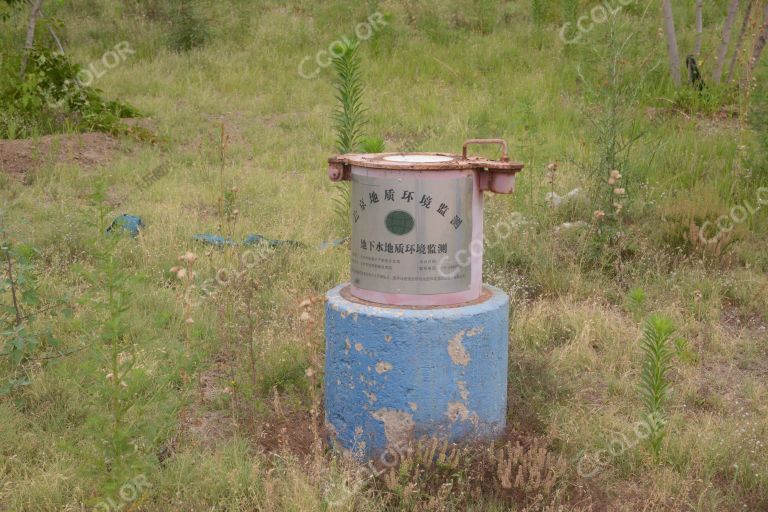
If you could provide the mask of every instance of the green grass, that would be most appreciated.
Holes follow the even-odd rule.
[[[110,162],[96,168],[61,162],[44,165],[23,183],[0,172],[0,221],[8,239],[40,250],[32,262],[44,303],[67,301],[72,317],[40,315],[71,355],[16,365],[0,359],[0,379],[27,376],[31,383],[0,399],[0,510],[82,510],[119,495],[121,486],[142,474],[149,483],[133,510],[398,510],[400,487],[362,486],[340,507],[328,507],[328,498],[357,477],[349,463],[310,446],[305,451],[264,444],[294,417],[307,417],[317,400],[323,342],[321,301],[299,307],[348,277],[347,247],[318,252],[316,244],[340,236],[325,163],[334,150],[332,67],[322,69],[317,80],[303,80],[296,69],[304,56],[313,57],[379,9],[389,25],[360,46],[369,134],[384,137],[387,151],[459,151],[465,138],[494,136],[508,139],[512,158],[526,163],[514,195],[486,198],[486,231],[493,246],[486,253],[485,279],[511,294],[509,422],[527,435],[540,436],[569,463],[568,483],[550,502],[571,509],[581,488],[596,510],[762,510],[768,507],[768,424],[765,339],[768,316],[767,218],[764,207],[737,228],[727,251],[716,258],[686,238],[692,220],[716,219],[764,185],[764,92],[755,93],[752,124],[718,114],[741,100],[715,90],[711,99],[683,102],[667,82],[663,43],[657,36],[658,15],[633,8],[617,16],[613,31],[622,38],[637,31],[621,60],[622,84],[644,83],[620,118],[644,134],[627,156],[622,173],[631,192],[621,216],[598,236],[592,212],[606,205],[587,196],[557,211],[545,205],[547,163],[560,163],[552,188],[561,195],[609,176],[582,170],[602,151],[591,120],[600,119],[609,77],[611,24],[596,25],[580,45],[564,48],[557,35],[563,17],[588,11],[592,3],[530,2],[447,1],[331,2],[199,2],[195,12],[207,23],[206,44],[180,52],[168,48],[174,26],[152,11],[153,1],[76,0],[46,5],[46,13],[61,20],[71,59],[86,65],[123,40],[137,52],[94,84],[108,97],[125,101],[150,117],[161,139],[154,145],[126,137]],[[644,408],[636,388],[642,370],[638,305],[627,301],[638,288],[645,292],[641,307],[672,319],[690,354],[668,373],[673,390],[666,404],[667,431],[657,460],[640,444],[611,458],[599,474],[585,481],[574,474],[579,455],[608,448],[618,432],[628,436]],[[129,406],[120,424],[126,441],[119,458],[110,452],[112,417],[108,352],[99,335],[107,319],[97,216],[88,199],[98,178],[105,183],[109,219],[121,213],[139,214],[147,225],[140,240],[120,239],[114,250],[132,299],[125,313],[121,352],[134,353],[123,396]],[[192,324],[185,323],[182,283],[168,271],[185,251],[196,252],[197,286],[223,268],[244,270],[242,279],[191,309]],[[192,242],[193,233],[215,232],[223,221],[236,240],[250,233],[305,242],[304,248],[278,248],[243,268],[240,249],[213,249]],[[427,496],[435,481],[412,476],[425,510],[439,510],[450,499],[464,510],[470,488],[430,505]],[[16,11],[0,33],[3,52],[18,47],[25,21]],[[221,220],[217,200],[236,186],[235,220]],[[471,509],[489,511],[513,505],[485,490]],[[135,180],[168,161],[169,173],[142,191]],[[491,230],[516,212],[524,219],[502,240]],[[681,13],[681,44],[689,44],[691,20]],[[535,496],[525,495],[514,506],[536,510]],[[715,27],[705,40],[705,52],[717,47]],[[563,222],[586,222],[581,230],[560,229]],[[221,166],[220,123],[228,137]],[[734,172],[743,160],[753,174]],[[748,147],[745,161],[736,146]]]

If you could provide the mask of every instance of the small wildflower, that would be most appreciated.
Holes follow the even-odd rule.
[[[183,279],[186,277],[187,273],[186,269],[184,268],[179,268],[176,273],[177,278],[179,279]]]
[[[312,302],[311,299],[304,299],[299,305],[300,308],[305,308],[310,306]]]
[[[614,169],[610,173],[610,177],[616,180],[622,179],[621,178],[622,176],[619,171]]]
[[[625,195],[625,193],[626,193],[624,188],[616,188],[612,191],[616,195]]]
[[[552,162],[548,164],[547,165],[546,167],[548,171],[555,171],[558,169],[558,165],[557,162]]]
[[[114,377],[114,374],[111,372],[106,375],[106,379],[111,381]]]
[[[189,318],[186,318],[185,323],[189,324],[193,324],[194,322],[194,321],[191,317],[187,317]]]
[[[169,271],[172,273],[176,274],[181,268],[182,267],[176,266],[172,267],[171,267]]]
[[[305,370],[305,373],[307,377],[311,378],[314,374],[315,373],[313,369],[310,367]]]
[[[604,217],[605,217],[605,212],[602,210],[596,210],[593,215],[594,215],[594,218],[599,221],[600,220]]]
[[[126,382],[121,380],[120,385],[123,388],[127,388],[128,386]]]
[[[623,208],[623,204],[616,202],[612,204],[613,205],[617,213],[621,212],[621,211]]]
[[[306,311],[304,311],[300,316],[300,320],[303,321],[309,321],[311,318],[310,314]]]

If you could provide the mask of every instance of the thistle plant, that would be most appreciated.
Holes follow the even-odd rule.
[[[674,352],[669,345],[670,338],[676,330],[670,319],[662,315],[656,314],[650,317],[645,324],[641,347],[644,356],[639,389],[641,397],[647,413],[645,421],[648,431],[648,441],[654,457],[658,458],[663,440],[665,436],[665,404],[668,398],[670,387],[667,374],[671,366],[670,362]]]
[[[172,267],[169,271],[174,274],[183,283],[183,290],[177,295],[182,308],[182,315],[184,319],[185,329],[185,340],[188,345],[191,343],[191,327],[194,322],[192,317],[193,301],[193,295],[195,287],[194,283],[196,278],[196,273],[193,269],[193,265],[197,259],[197,255],[188,251],[178,257],[178,260],[182,265]]]

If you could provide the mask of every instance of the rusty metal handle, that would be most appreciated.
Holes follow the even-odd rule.
[[[508,155],[508,147],[506,141],[502,139],[469,139],[464,142],[462,149],[462,157],[465,161],[467,158],[467,149],[470,144],[474,145],[478,145],[497,144],[501,146],[502,150],[502,155],[500,161],[506,162],[509,160]]]

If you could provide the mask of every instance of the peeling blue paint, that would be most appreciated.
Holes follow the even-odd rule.
[[[455,441],[495,436],[504,429],[506,416],[508,341],[508,298],[500,289],[488,287],[493,296],[481,303],[451,308],[423,309],[383,308],[350,301],[340,295],[343,284],[327,293],[326,326],[325,409],[328,426],[342,447],[363,458],[372,458],[389,446],[408,438],[437,437]]]

